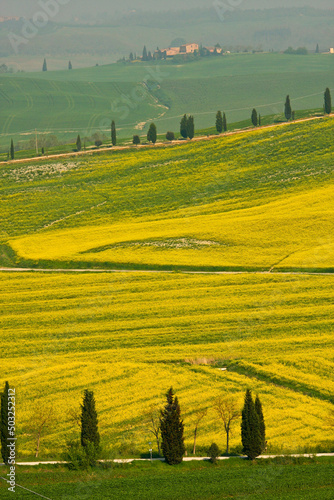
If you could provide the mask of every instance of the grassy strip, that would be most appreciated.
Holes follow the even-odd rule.
[[[329,458],[281,458],[251,462],[244,460],[231,460],[227,462],[219,462],[214,466],[208,462],[183,463],[173,468],[161,462],[112,465],[111,469],[96,468],[86,472],[70,472],[60,466],[41,466],[37,468],[18,467],[17,483],[22,485],[51,499],[75,499],[92,498],[99,500],[107,498],[117,500],[145,500],[150,497],[159,500],[169,500],[173,498],[185,500],[221,500],[229,498],[240,498],[270,500],[331,500],[334,483],[332,471],[334,460]],[[6,491],[6,484],[1,480],[0,491],[2,499],[12,498],[12,493]],[[22,499],[33,498],[32,494],[18,488],[17,492]]]

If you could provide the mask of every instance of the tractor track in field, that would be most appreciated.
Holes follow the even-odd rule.
[[[218,134],[194,137],[191,141],[185,140],[176,140],[169,143],[162,142],[158,142],[154,144],[141,144],[136,146],[130,145],[108,147],[83,151],[75,151],[68,153],[63,153],[52,155],[40,156],[29,158],[6,161],[1,161],[0,165],[8,165],[20,163],[43,161],[60,158],[66,158],[79,156],[99,154],[104,152],[108,152],[130,150],[138,150],[148,148],[153,149],[171,147],[177,145],[188,144],[201,141],[208,141],[229,136],[246,134],[246,133],[274,128],[295,124],[317,120],[323,120],[325,116],[315,116],[317,117],[312,117],[300,119],[293,122],[285,122],[261,126],[255,128],[251,127],[244,129],[240,129],[220,134]],[[329,116],[333,118],[334,114]]]

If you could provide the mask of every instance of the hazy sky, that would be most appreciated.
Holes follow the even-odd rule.
[[[125,12],[134,9],[151,9],[158,10],[181,9],[190,9],[196,7],[209,7],[219,3],[232,6],[237,9],[280,7],[285,6],[291,7],[310,6],[321,8],[334,8],[333,0],[317,0],[316,4],[313,0],[208,0],[138,0],[98,0],[1,0],[0,12],[0,16],[31,16],[41,8],[41,4],[53,3],[57,2],[61,10],[62,17],[80,12],[85,13],[96,13],[97,9],[110,13],[114,11]]]

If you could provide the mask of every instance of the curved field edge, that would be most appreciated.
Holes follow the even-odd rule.
[[[87,267],[131,269],[266,270],[279,269],[332,271],[334,249],[330,236],[333,232],[333,152],[332,137],[334,125],[332,118],[316,123],[292,124],[280,130],[262,130],[206,142],[190,143],[161,150],[114,153],[96,158],[53,164],[23,166],[3,170],[4,187],[3,210],[8,217],[3,225],[8,238],[4,241],[17,255],[16,259],[29,267]]]
[[[213,399],[220,394],[234,394],[241,408],[246,387],[260,394],[265,413],[269,452],[298,452],[331,451],[333,439],[328,420],[333,404],[333,322],[331,312],[333,290],[332,276],[229,275],[136,274],[132,273],[110,274],[0,273],[0,283],[3,290],[1,352],[4,373],[16,389],[20,411],[19,441],[21,457],[31,457],[35,446],[29,424],[36,407],[53,406],[57,419],[42,439],[41,459],[60,457],[66,439],[79,433],[71,420],[71,409],[78,410],[83,390],[88,387],[94,391],[97,402],[100,430],[106,453],[133,455],[142,453],[150,439],[145,413],[150,405],[162,406],[165,392],[172,384],[179,397],[186,426],[186,446],[191,449],[196,408],[209,408],[208,415],[201,427],[198,438],[199,449],[203,450],[214,440],[224,447],[224,436],[212,408]],[[231,445],[234,450],[240,449],[240,421],[233,429]]]

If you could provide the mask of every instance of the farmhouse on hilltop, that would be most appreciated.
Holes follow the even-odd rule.
[[[174,57],[175,55],[182,54],[192,54],[199,50],[199,45],[195,43],[188,43],[190,44],[186,44],[179,47],[170,47],[161,51],[162,53],[166,52],[166,57]]]
[[[223,50],[218,44],[214,47],[201,47],[196,43],[189,43],[179,46],[181,47],[172,47],[155,52],[155,55],[158,55],[158,52],[165,55],[166,58],[171,58],[177,55],[183,55],[192,54],[204,51],[207,54],[223,54]]]

